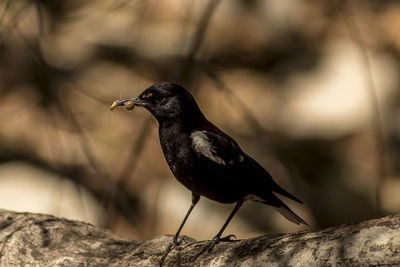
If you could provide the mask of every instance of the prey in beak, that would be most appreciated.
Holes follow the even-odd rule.
[[[133,97],[127,99],[117,100],[112,103],[110,107],[110,110],[114,110],[117,107],[124,107],[128,110],[130,110],[134,109],[135,106],[145,106],[147,105],[147,101],[143,100],[138,97]]]
[[[117,100],[112,103],[110,107],[110,110],[114,110],[117,107],[122,106],[126,108],[127,110],[131,110],[134,109],[135,105],[135,101],[132,100],[134,99],[128,98],[130,99]]]

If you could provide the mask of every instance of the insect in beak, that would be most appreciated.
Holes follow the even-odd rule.
[[[128,110],[130,110],[134,109],[135,106],[137,101],[138,101],[137,97],[132,98],[120,100],[117,100],[112,103],[110,107],[110,110],[114,110],[115,108],[120,106],[124,107]]]

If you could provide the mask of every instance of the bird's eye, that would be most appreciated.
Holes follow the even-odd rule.
[[[140,96],[140,98],[145,99],[150,99],[153,95],[153,93],[149,92],[145,93]]]
[[[159,105],[162,105],[166,103],[168,99],[168,97],[158,97],[154,99],[155,103]]]

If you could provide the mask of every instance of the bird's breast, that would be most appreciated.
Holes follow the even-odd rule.
[[[180,173],[182,173],[185,169],[189,169],[191,166],[191,156],[190,143],[189,136],[183,133],[176,129],[170,129],[160,129],[160,141],[163,153],[170,168],[175,176],[181,176]]]

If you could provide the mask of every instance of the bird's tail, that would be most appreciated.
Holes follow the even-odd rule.
[[[303,204],[303,202],[296,197],[285,190],[274,181],[269,173],[257,162],[251,158],[249,157],[250,160],[254,167],[255,174],[253,175],[256,177],[261,177],[263,178],[258,180],[260,188],[258,189],[266,188],[267,191],[271,190],[279,194],[295,201],[301,204]]]
[[[290,221],[298,225],[301,224],[308,225],[303,219],[296,214],[284,203],[277,197],[272,193],[271,194],[268,198],[263,198],[263,199],[262,203],[273,206],[280,214]]]
[[[285,205],[286,206],[280,207],[274,207],[280,214],[290,221],[298,225],[301,224],[308,225],[303,219],[293,212],[290,208]]]
[[[277,193],[288,198],[293,200],[301,204],[303,204],[303,202],[296,197],[285,190],[281,187],[274,181],[271,182],[273,182],[272,187],[272,191]]]

